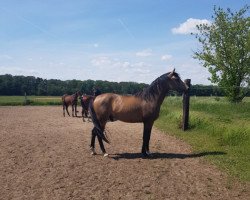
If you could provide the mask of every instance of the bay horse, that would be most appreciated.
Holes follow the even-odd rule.
[[[140,92],[130,96],[122,95],[111,93],[102,94],[98,96],[91,102],[90,107],[90,112],[92,120],[94,127],[92,130],[91,144],[90,145],[92,155],[96,155],[95,148],[95,140],[96,136],[97,136],[101,150],[104,156],[108,156],[104,147],[103,141],[109,143],[109,141],[105,135],[105,126],[108,120],[119,120],[124,122],[133,123],[143,123],[144,126],[143,131],[143,140],[141,152],[144,157],[150,156],[149,145],[152,127],[155,121],[159,115],[161,105],[168,91],[173,90],[180,92],[188,91],[188,86],[181,80],[179,74],[174,71],[162,75],[156,79],[146,88]]]
[[[70,115],[68,111],[68,106],[71,105],[72,107],[72,117],[74,117],[74,112],[76,117],[77,115],[77,108],[78,96],[80,96],[80,92],[78,90],[77,92],[71,95],[65,94],[62,96],[63,114],[64,118],[65,116],[65,108],[66,110],[68,115],[70,116]]]
[[[82,108],[82,114],[83,122],[84,120],[85,122],[84,117],[90,119],[89,112],[89,107],[90,103],[95,97],[91,95],[87,95],[85,94],[81,96],[80,95],[80,100]]]

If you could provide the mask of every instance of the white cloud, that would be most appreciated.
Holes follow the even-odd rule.
[[[39,72],[33,69],[24,69],[17,67],[12,67],[0,66],[0,74],[8,74],[17,75],[32,76],[38,76],[40,75]]]
[[[167,55],[163,55],[161,58],[161,60],[165,61],[169,61],[172,57],[172,55],[165,54]]]
[[[152,55],[152,50],[150,49],[145,49],[141,51],[136,53],[136,56],[141,57],[147,57]]]
[[[173,34],[184,34],[197,33],[197,30],[196,25],[202,24],[206,24],[210,25],[212,23],[209,20],[205,19],[196,19],[191,18],[187,19],[187,21],[179,25],[180,26],[172,29],[171,30]]]
[[[103,80],[124,81],[126,81],[147,82],[147,77],[150,77],[151,70],[152,66],[148,63],[128,60],[124,60],[120,58],[111,58],[110,56],[104,55],[99,55],[101,56],[96,56],[91,60],[92,70],[94,72],[96,72],[91,75],[95,81],[99,79]],[[102,74],[101,76],[99,75]]]
[[[100,56],[98,57],[97,57],[91,60],[91,64],[94,66],[96,66],[101,67],[106,65],[110,65],[112,61],[106,56]]]
[[[12,60],[14,58],[8,55],[4,54],[2,55],[0,55],[0,60]]]
[[[107,56],[98,56],[91,60],[91,64],[94,66],[102,68],[121,68],[125,69],[140,68],[148,68],[149,66],[149,65],[143,62],[136,62],[132,63],[128,61],[123,61],[119,59],[113,59]]]
[[[179,61],[176,65],[177,71],[181,76],[182,80],[187,79],[191,79],[191,83],[195,85],[196,84],[201,84],[210,85],[211,83],[208,79],[209,76],[210,78],[210,74],[206,68],[200,65],[199,61],[190,58],[188,59],[182,59],[180,63]]]
[[[92,45],[96,48],[100,47],[99,46],[99,45],[100,44],[96,43]]]

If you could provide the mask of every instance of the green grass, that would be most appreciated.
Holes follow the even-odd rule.
[[[195,152],[218,152],[218,155],[208,154],[206,158],[227,172],[227,173],[244,181],[250,181],[250,98],[245,98],[241,104],[232,104],[228,102],[223,98],[206,97],[191,97],[190,102],[190,113],[189,130],[183,132],[180,128],[182,117],[182,97],[167,97],[162,105],[159,119],[156,121],[155,126],[168,133],[176,136],[189,143]]]
[[[26,101],[24,96],[0,96],[0,106],[9,106],[26,105],[61,105],[61,97],[49,96],[27,96]]]

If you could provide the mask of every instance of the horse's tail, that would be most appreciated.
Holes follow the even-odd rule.
[[[102,129],[100,125],[100,123],[98,119],[97,118],[93,105],[94,100],[93,98],[90,102],[89,107],[89,109],[91,117],[93,123],[95,128],[96,128],[96,134],[104,140],[105,142],[110,143],[110,142],[106,137],[103,130]]]
[[[64,104],[65,96],[64,94],[61,99],[62,99],[62,104]]]

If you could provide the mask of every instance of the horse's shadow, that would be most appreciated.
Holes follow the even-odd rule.
[[[214,156],[223,155],[227,154],[225,152],[217,151],[213,151],[211,152],[192,153],[190,154],[170,153],[161,153],[155,152],[157,153],[153,153],[148,157],[145,158],[149,159],[179,159],[194,158],[208,156]],[[123,159],[133,159],[144,158],[141,153],[123,153],[119,154],[114,154],[109,156],[116,160]]]

